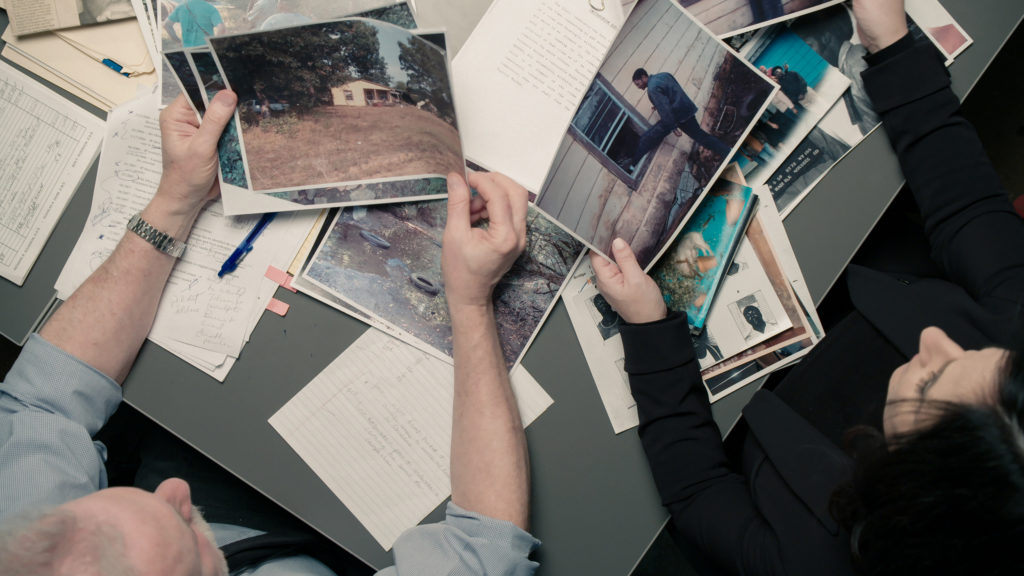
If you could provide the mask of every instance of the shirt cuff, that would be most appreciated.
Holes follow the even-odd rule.
[[[680,366],[693,360],[695,356],[686,313],[680,312],[671,312],[666,318],[658,321],[642,324],[625,324],[620,327],[625,355],[625,371],[630,374],[643,374],[663,371]]]
[[[8,395],[28,406],[60,415],[85,427],[90,436],[94,436],[116,410],[122,398],[122,388],[106,375],[50,343],[37,334],[32,334],[0,388],[0,392]]]
[[[914,47],[915,41],[909,32],[892,44],[874,53],[869,53],[864,56],[864,60],[870,65],[878,65]]]
[[[446,518],[443,522],[418,526],[404,532],[395,543],[393,550],[395,565],[377,574],[402,576],[436,574],[497,574],[513,576],[528,576],[534,573],[539,564],[527,558],[540,544],[538,540],[511,522],[499,520],[466,510],[449,501],[446,508]]]

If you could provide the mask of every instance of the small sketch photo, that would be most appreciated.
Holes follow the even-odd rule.
[[[607,340],[619,334],[619,328],[623,321],[621,317],[612,307],[607,301],[604,296],[599,293],[589,299],[587,308],[591,315],[595,321],[595,325],[603,340]]]
[[[787,20],[839,3],[845,0],[677,0],[681,5],[719,37],[732,36],[752,29]]]
[[[242,148],[253,191],[279,191],[438,176],[465,169],[455,117],[445,52],[407,30],[374,20],[351,19],[210,39],[210,43],[228,85],[238,94]]]
[[[761,73],[739,57],[671,0],[639,1],[575,113],[538,198],[538,206],[600,254],[608,255],[612,241],[619,236],[632,247],[645,271],[664,250],[765,109],[776,86]]]
[[[414,338],[411,344],[440,352],[450,357],[452,353],[452,333],[441,267],[442,238],[447,214],[446,201],[437,201],[345,208],[341,210],[303,273],[303,277],[360,310]],[[495,288],[493,301],[502,350],[509,369],[518,362],[550,309],[583,250],[582,245],[535,210],[530,210],[527,222],[527,248]]]
[[[130,0],[53,0],[44,3],[37,0],[7,0],[6,6],[13,32],[20,36],[34,33],[133,18],[135,13]]]
[[[729,304],[729,310],[738,329],[743,336],[745,340],[751,340],[765,335],[773,331],[776,326],[776,318],[770,306],[765,300],[763,293],[759,290]]]

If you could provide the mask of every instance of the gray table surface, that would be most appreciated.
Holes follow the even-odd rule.
[[[279,290],[276,297],[292,305],[286,318],[265,314],[226,381],[220,384],[152,343],[146,343],[124,388],[127,401],[372,566],[387,566],[392,559],[269,425],[266,420],[364,331],[365,325],[300,294]],[[528,430],[532,473],[532,531],[544,543],[536,557],[541,564],[540,574],[628,574],[666,522],[635,430],[614,435],[563,306],[559,302],[525,357],[524,365],[556,401]],[[842,161],[784,222],[815,301],[822,299],[900,187],[902,177],[883,132],[875,132]],[[23,340],[51,298],[55,280],[84,223],[95,177],[95,166],[86,177],[22,289],[0,280],[0,333],[17,342]],[[1020,0],[989,0],[981,10],[969,0],[942,0],[944,4],[976,42],[951,67],[956,93],[965,95],[1024,14]],[[449,25],[449,44],[459,47],[487,7],[489,0],[418,0],[422,27]],[[713,405],[716,420],[723,428],[731,424],[757,387],[749,386]],[[437,521],[443,516],[439,507],[425,521]],[[6,15],[0,12],[0,31],[7,25]]]

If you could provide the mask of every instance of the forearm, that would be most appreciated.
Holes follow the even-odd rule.
[[[922,213],[934,257],[951,277],[976,296],[982,296],[1000,287],[1008,273],[1024,266],[1024,254],[1004,247],[1024,242],[1024,228],[1014,212],[974,129],[960,114],[960,102],[950,88],[948,75],[938,54],[929,46],[911,48],[872,65],[863,75],[866,87],[883,119],[883,124],[900,161],[901,166]]]
[[[134,233],[126,232],[110,257],[81,285],[44,326],[40,333],[46,340],[90,365],[120,383],[124,381],[139,350],[151,327],[161,295],[175,261],[173,257],[158,250]],[[169,234],[178,240],[185,241],[201,207],[183,207],[165,199],[165,195],[158,192],[142,214],[143,219],[159,230]]]
[[[465,306],[451,310],[455,372],[455,383],[451,456],[452,501],[461,507],[493,518],[509,521],[527,530],[529,497],[529,466],[525,435],[498,338],[492,307]]]

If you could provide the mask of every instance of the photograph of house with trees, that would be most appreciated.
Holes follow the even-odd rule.
[[[238,94],[241,141],[252,190],[263,192],[442,176],[451,171],[463,171],[464,164],[452,101],[446,55],[440,48],[397,26],[367,19],[347,19],[268,31],[213,38],[209,41],[227,84]]]

